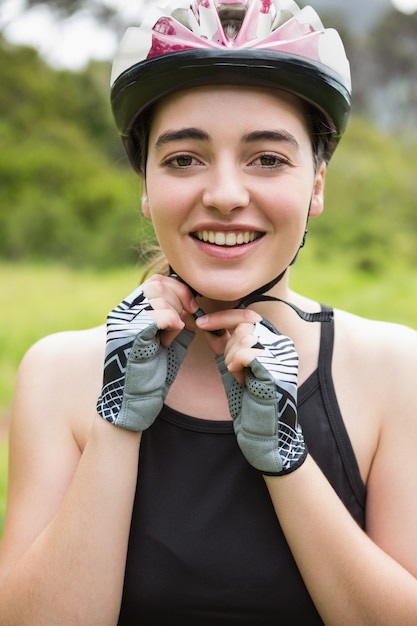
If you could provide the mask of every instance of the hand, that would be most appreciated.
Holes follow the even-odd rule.
[[[305,460],[307,451],[301,429],[297,419],[297,387],[298,357],[291,339],[279,333],[267,320],[255,323],[255,336],[259,341],[252,347],[260,351],[246,369],[245,382],[241,384],[226,367],[223,354],[216,358],[228,399],[230,412],[234,422],[234,428],[239,446],[249,463],[265,475],[283,475],[297,469]]]
[[[158,415],[171,385],[183,360],[194,333],[184,328],[176,336],[168,346],[162,346],[160,339],[160,329],[152,316],[153,308],[140,286],[110,312],[107,319],[107,338],[102,392],[97,403],[97,410],[100,415],[111,423],[129,430],[138,431],[144,430],[152,424]]]

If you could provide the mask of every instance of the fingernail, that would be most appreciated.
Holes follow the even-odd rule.
[[[200,325],[204,325],[207,324],[208,320],[208,317],[201,308],[198,308],[193,314],[194,319],[197,320],[198,318]]]
[[[200,307],[193,315],[194,319],[199,321],[198,325],[199,327],[203,326],[207,324],[209,319],[209,316],[205,314],[203,310]],[[222,336],[224,332],[223,330],[211,330],[207,332],[217,336]]]

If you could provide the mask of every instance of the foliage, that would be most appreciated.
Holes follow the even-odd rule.
[[[321,259],[330,260],[334,257],[339,262],[373,272],[381,270],[386,271],[387,267],[399,262],[417,265],[417,249],[415,243],[417,216],[415,201],[417,194],[417,179],[415,175],[415,156],[417,141],[383,134],[364,119],[354,119],[330,164],[327,177],[325,214],[310,224],[311,236]]]
[[[149,239],[153,239],[152,229],[140,212],[140,181],[129,169],[112,120],[108,92],[109,66],[105,63],[93,63],[81,72],[57,71],[48,66],[32,48],[13,46],[0,37],[0,138],[2,145],[0,156],[0,258],[17,261],[52,261],[77,266],[93,265],[98,268],[130,264],[142,259]],[[318,259],[342,259],[344,264],[371,272],[382,271],[396,259],[414,266],[417,262],[415,201],[417,182],[414,164],[417,145],[417,134],[385,133],[367,118],[356,114],[329,167],[325,216],[311,223],[309,239]],[[397,17],[395,22],[383,21],[375,27],[393,37],[403,16]],[[412,50],[414,26],[409,22],[403,47]],[[393,64],[397,77],[402,66]],[[373,72],[364,65],[364,73],[368,76]]]
[[[108,67],[95,63],[81,73],[51,70],[31,48],[11,47],[3,40],[0,49],[0,79],[2,86],[0,97],[0,134],[2,145],[0,156],[0,254],[5,259],[55,259],[77,265],[93,264],[100,266],[128,263],[137,259],[140,239],[149,232],[140,213],[140,182],[124,164],[120,142],[113,127],[104,76],[108,79]]]

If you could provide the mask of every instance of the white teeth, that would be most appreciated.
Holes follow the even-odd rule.
[[[245,244],[253,241],[257,238],[257,234],[255,231],[233,232],[222,232],[208,231],[204,230],[196,233],[198,239],[202,241],[211,243],[220,246],[227,246],[232,247],[232,246]]]

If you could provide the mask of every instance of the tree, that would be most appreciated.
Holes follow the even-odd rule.
[[[108,64],[93,63],[82,72],[57,71],[47,65],[34,49],[22,46],[12,47],[0,37],[0,139],[2,147],[0,154],[0,256],[9,260],[54,259],[70,264],[117,265],[137,260],[142,246],[145,223],[140,214],[140,187],[138,178],[129,169],[111,116],[108,95],[108,79],[103,84],[102,75],[110,73]]]

